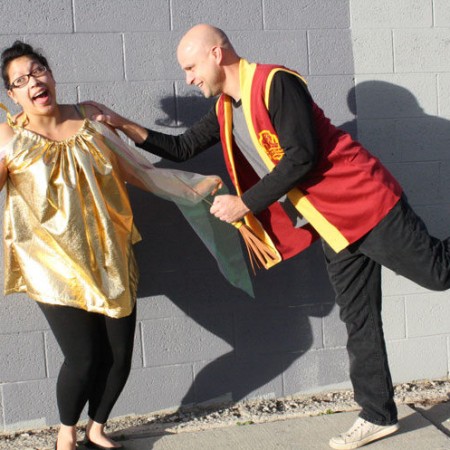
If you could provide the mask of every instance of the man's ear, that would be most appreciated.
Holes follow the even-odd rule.
[[[216,61],[219,65],[222,61],[223,57],[223,49],[219,46],[215,46],[211,48],[211,53]]]

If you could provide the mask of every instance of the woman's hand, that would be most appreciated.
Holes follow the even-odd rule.
[[[5,155],[6,149],[4,148],[13,137],[14,133],[10,126],[6,123],[1,123],[0,126],[0,190],[2,189],[6,181],[8,174],[8,170],[5,161]]]
[[[8,171],[3,158],[0,161],[0,190],[2,190],[4,186],[7,179],[8,173]]]

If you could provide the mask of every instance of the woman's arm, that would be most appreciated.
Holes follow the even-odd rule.
[[[1,123],[0,126],[0,190],[2,189],[6,181],[8,175],[8,171],[5,162],[5,158],[6,156],[5,151],[6,151],[5,147],[12,138],[14,134],[10,126],[6,123]]]

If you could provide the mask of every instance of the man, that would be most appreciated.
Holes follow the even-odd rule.
[[[301,76],[295,72],[279,66],[251,64],[238,56],[227,37],[221,30],[201,23],[189,30],[180,41],[177,51],[178,60],[186,75],[186,83],[197,86],[206,97],[219,96],[216,107],[197,123],[180,136],[171,136],[146,129],[99,104],[103,114],[97,117],[127,134],[140,147],[162,157],[177,161],[189,159],[220,141],[224,149],[224,157],[238,195],[217,195],[210,210],[220,220],[232,222],[242,218],[279,252],[279,260],[286,259],[307,247],[320,235],[323,245],[329,276],[335,290],[341,318],[347,326],[351,377],[356,399],[362,409],[359,418],[348,431],[330,440],[330,447],[337,449],[357,448],[395,432],[398,428],[396,407],[393,398],[393,387],[387,359],[381,316],[381,265],[385,266],[429,289],[444,290],[450,288],[450,262],[449,241],[441,241],[429,236],[425,226],[409,206],[398,183],[380,162],[344,132],[334,127],[312,99]],[[296,215],[292,220],[292,205]]]

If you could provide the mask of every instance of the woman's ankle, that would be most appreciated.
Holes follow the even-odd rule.
[[[57,450],[75,450],[77,441],[76,430],[76,426],[61,425],[58,432],[57,439]]]

